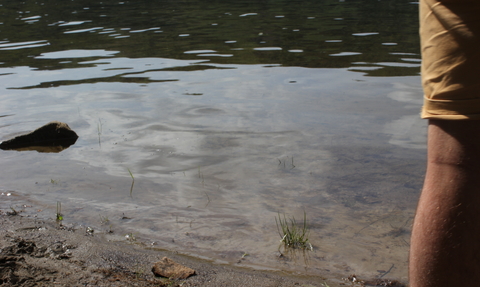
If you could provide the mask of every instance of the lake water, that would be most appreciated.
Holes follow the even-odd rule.
[[[354,274],[365,277],[389,277],[406,281],[410,227],[423,179],[425,160],[425,121],[418,119],[422,98],[419,74],[420,61],[416,2],[391,0],[383,1],[154,1],[47,1],[4,1],[0,6],[2,18],[0,25],[0,141],[30,131],[52,120],[65,122],[80,135],[75,144],[59,153],[41,153],[34,151],[0,151],[3,167],[0,176],[1,208],[5,210],[11,205],[25,212],[54,218],[57,202],[61,202],[64,224],[75,222],[94,227],[98,234],[113,230],[117,240],[126,240],[123,235],[132,234],[139,241],[158,247],[206,258],[222,263],[338,278]],[[305,211],[313,250],[304,254],[279,251],[280,239],[274,219],[281,213],[302,223]],[[25,199],[33,202],[34,208],[20,206]]]

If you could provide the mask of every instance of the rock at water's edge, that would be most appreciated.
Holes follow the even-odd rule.
[[[155,275],[173,279],[185,279],[195,274],[195,270],[192,269],[179,264],[172,260],[164,256],[161,261],[156,262],[152,268],[152,271]]]
[[[55,146],[53,145],[67,146],[67,147],[75,143],[79,136],[65,123],[60,122],[56,121],[53,121],[29,133],[24,135],[18,136],[9,140],[1,142],[0,147],[2,149],[15,149],[32,146]]]

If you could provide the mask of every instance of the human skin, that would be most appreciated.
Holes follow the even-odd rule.
[[[480,275],[480,121],[429,120],[427,168],[423,190],[418,204],[417,211],[413,225],[409,263],[410,287],[480,286],[478,275]]]

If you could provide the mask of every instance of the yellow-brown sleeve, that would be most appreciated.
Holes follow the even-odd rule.
[[[422,61],[421,73],[424,92],[424,105],[422,109],[422,118],[458,120],[463,119],[480,119],[480,0],[475,1],[469,0],[452,0],[448,1],[428,0],[420,0],[420,30]]]

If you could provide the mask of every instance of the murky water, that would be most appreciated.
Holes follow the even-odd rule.
[[[137,1],[27,2],[5,1],[0,8],[2,14],[0,52],[0,140],[5,140],[54,120],[67,122],[80,136],[76,144],[59,153],[1,151],[2,170],[0,187],[3,199],[2,208],[8,208],[11,197],[27,197],[43,210],[40,214],[53,217],[57,201],[61,202],[65,221],[95,226],[100,233],[111,229],[118,234],[133,233],[138,240],[154,242],[155,246],[204,257],[227,263],[329,276],[354,273],[371,276],[406,278],[410,225],[423,177],[425,150],[425,123],[418,117],[421,101],[416,14],[417,3],[393,1],[281,1],[252,3],[248,1],[189,1]],[[280,240],[274,218],[280,213],[301,220],[305,211],[311,228],[310,239],[315,251],[278,257]]]

